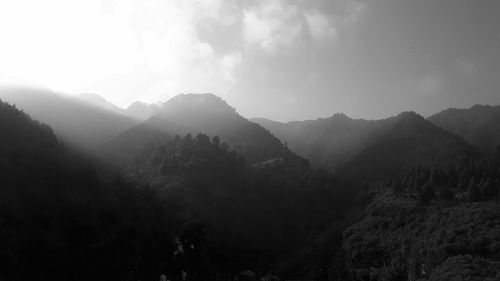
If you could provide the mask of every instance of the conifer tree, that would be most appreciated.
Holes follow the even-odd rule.
[[[419,193],[419,198],[420,202],[424,203],[428,203],[429,202],[434,198],[435,194],[435,190],[433,186],[428,181],[421,189]]]
[[[469,185],[469,187],[467,193],[467,200],[472,202],[476,202],[481,200],[481,191],[476,183],[475,184],[474,178],[471,178]]]

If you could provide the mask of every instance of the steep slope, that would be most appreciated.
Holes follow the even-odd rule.
[[[451,108],[435,114],[428,118],[431,122],[440,127],[461,136],[465,139],[484,152],[490,152],[494,150],[497,145],[500,145],[500,106],[478,105],[474,105],[473,107],[466,109],[461,109]]]
[[[352,179],[367,181],[393,178],[411,167],[427,167],[452,165],[462,158],[479,156],[474,148],[461,138],[438,127],[414,112],[405,112],[395,117],[383,120],[388,126],[382,130],[375,140],[368,145],[361,153],[348,162],[338,171],[340,176]]]
[[[147,280],[159,275],[160,265],[172,261],[164,253],[173,251],[169,219],[160,203],[145,190],[141,191],[121,182],[105,185],[98,178],[93,169],[78,156],[69,153],[58,141],[50,128],[34,120],[14,107],[0,101],[0,210],[0,260],[2,264],[0,280],[93,280],[103,278],[107,280],[123,280],[132,267]]]
[[[77,99],[87,103],[93,106],[122,115],[126,115],[127,113],[125,110],[113,104],[99,95],[91,93],[83,93],[76,96]]]
[[[133,119],[95,106],[71,97],[60,95],[52,91],[30,88],[8,87],[0,88],[0,98],[16,106],[36,119],[41,121],[51,126],[58,137],[62,140],[85,150],[93,151],[102,144],[114,137],[118,134],[134,126],[138,122]]]
[[[181,94],[164,103],[156,114],[141,124],[121,134],[103,146],[103,150],[114,155],[131,155],[148,143],[166,137],[183,136],[189,133],[195,135],[199,133],[205,134],[211,137],[218,136],[231,147],[243,155],[250,163],[254,163],[274,158],[283,157],[291,153],[279,140],[262,127],[245,119],[224,101],[215,95],[209,94]]]

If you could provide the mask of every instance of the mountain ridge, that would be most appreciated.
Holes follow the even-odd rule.
[[[115,155],[127,155],[138,151],[142,147],[147,145],[149,141],[172,138],[177,135],[184,136],[188,134],[196,135],[200,133],[213,137],[218,136],[232,148],[241,153],[249,161],[253,163],[259,162],[274,158],[292,154],[278,139],[261,126],[246,119],[237,113],[236,109],[228,105],[223,99],[212,94],[180,94],[162,104],[156,114],[140,124],[115,137],[103,147],[103,151],[110,151]]]

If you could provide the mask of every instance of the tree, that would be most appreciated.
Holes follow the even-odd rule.
[[[446,185],[442,187],[439,194],[440,199],[448,201],[454,199],[454,195],[448,185]]]
[[[401,193],[404,189],[404,185],[398,180],[394,180],[390,186],[390,187],[393,191],[395,193]]]
[[[467,200],[474,202],[480,201],[482,196],[481,195],[481,190],[479,189],[477,184],[475,183],[474,178],[471,178],[470,182],[469,183],[469,187],[467,191]]]
[[[492,199],[497,197],[499,192],[498,185],[488,178],[488,179],[485,180],[481,186],[481,189],[480,189],[485,199]]]
[[[462,191],[464,191],[468,189],[469,185],[469,174],[467,170],[468,169],[464,169],[461,173],[459,178],[458,185],[458,189]]]
[[[419,193],[419,198],[420,202],[424,203],[428,203],[429,202],[434,198],[435,194],[435,190],[433,186],[429,182],[425,184],[424,184]]]
[[[214,136],[212,142],[216,147],[216,148],[220,148],[220,138],[218,136]]]

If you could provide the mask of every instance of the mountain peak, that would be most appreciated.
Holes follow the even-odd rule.
[[[421,119],[425,119],[422,116],[417,113],[413,111],[404,111],[397,115],[396,117],[401,119],[402,118],[410,118]]]
[[[341,120],[352,120],[352,118],[351,118],[342,112],[338,113],[336,113],[332,115],[330,119]]]
[[[162,113],[166,114],[177,113],[195,112],[202,115],[205,114],[227,114],[232,115],[236,114],[236,110],[225,102],[223,99],[213,94],[207,93],[202,94],[180,94],[172,98],[166,102],[162,106]]]
[[[164,105],[173,104],[177,105],[202,106],[217,106],[230,108],[235,110],[230,106],[221,98],[211,93],[206,93],[198,94],[190,93],[188,94],[180,94],[175,96],[166,102]]]

